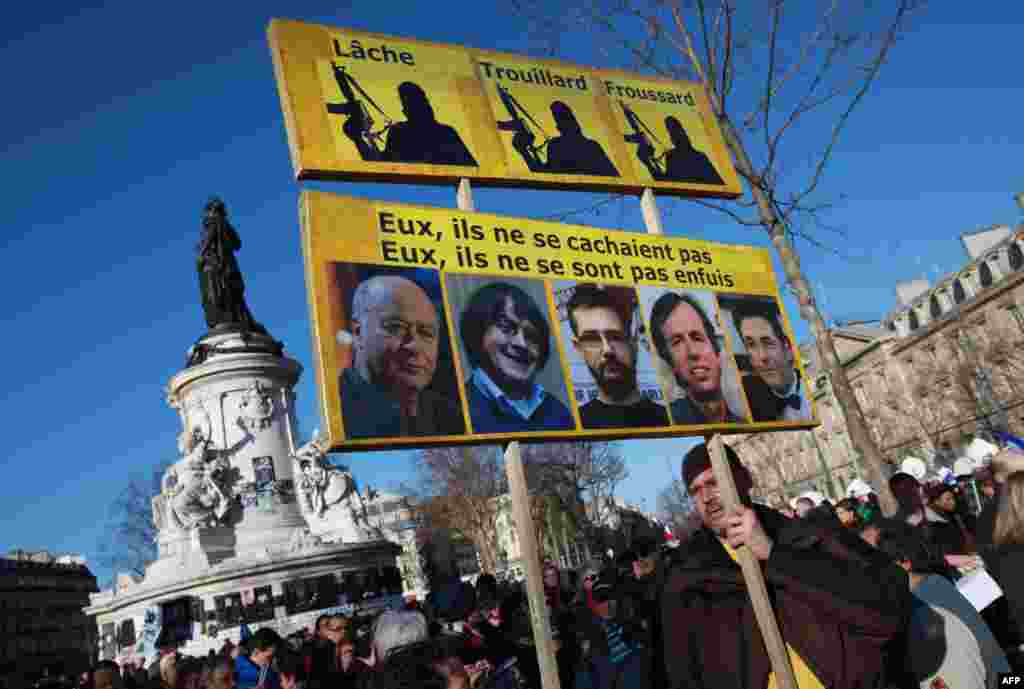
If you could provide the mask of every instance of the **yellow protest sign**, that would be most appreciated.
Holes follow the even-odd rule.
[[[804,428],[816,424],[791,331],[781,306],[769,252],[764,249],[346,197],[319,192],[303,192],[301,204],[302,233],[323,425],[336,449],[415,446],[539,439],[654,437]]]
[[[668,195],[736,197],[742,189],[700,85],[552,61],[277,19],[270,23],[269,36],[295,171],[299,179],[361,179],[447,183],[466,177],[478,184],[628,192],[650,187]]]

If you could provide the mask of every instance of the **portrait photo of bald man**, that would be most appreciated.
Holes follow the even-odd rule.
[[[338,282],[345,297],[347,321],[337,336],[343,352],[339,383],[344,431],[347,439],[442,436],[465,434],[465,424],[453,370],[449,333],[445,317],[438,274],[434,271],[413,269],[389,270],[351,264],[337,264]]]

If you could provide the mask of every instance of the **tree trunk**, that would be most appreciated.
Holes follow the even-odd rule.
[[[786,280],[797,294],[801,317],[808,323],[815,340],[819,359],[830,380],[833,391],[843,409],[850,438],[855,448],[860,450],[869,482],[876,488],[883,514],[890,515],[896,512],[896,502],[890,491],[883,470],[884,459],[873,438],[860,406],[837,354],[831,334],[819,311],[792,244],[786,235],[784,225],[765,190],[753,182],[757,176],[752,162],[730,119],[718,111],[718,119],[727,144],[732,152],[737,169],[745,180],[758,207],[760,220],[778,254]]]

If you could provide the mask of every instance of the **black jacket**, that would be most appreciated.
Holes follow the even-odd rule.
[[[845,529],[786,518],[776,511],[757,506],[758,517],[774,545],[770,558],[762,566],[782,635],[828,689],[866,689],[886,686],[886,666],[893,641],[901,636],[908,620],[910,595],[906,573],[885,556]],[[661,620],[667,685],[672,688],[765,689],[771,665],[755,619],[741,571],[712,532],[702,528],[681,550],[666,572],[661,599]]]

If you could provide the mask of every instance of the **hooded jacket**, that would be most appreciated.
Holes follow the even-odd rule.
[[[871,689],[886,686],[886,668],[894,640],[901,640],[908,620],[910,597],[907,574],[886,556],[847,531],[828,524],[789,520],[774,510],[755,505],[758,518],[774,545],[769,558],[762,565],[768,590],[784,640],[795,650],[824,686],[830,689]],[[765,689],[771,669],[770,660],[761,637],[740,568],[711,531],[703,527],[668,566],[661,596],[662,635],[668,688]]]

